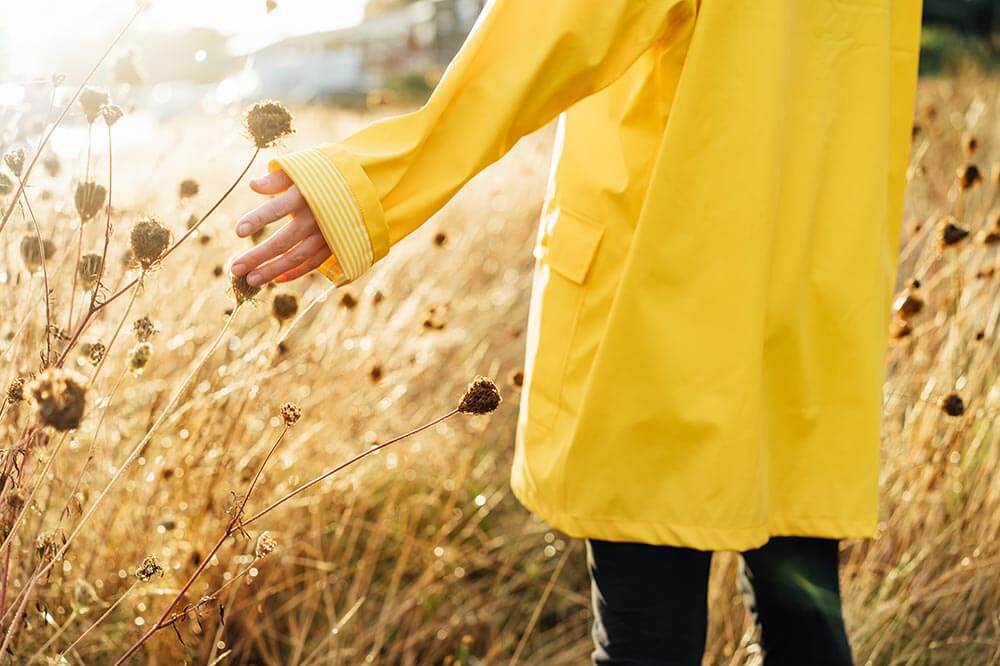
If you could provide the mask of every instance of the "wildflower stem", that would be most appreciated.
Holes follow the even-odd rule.
[[[49,363],[51,352],[51,325],[50,296],[47,266],[46,267],[47,260],[44,245],[37,220],[30,203],[29,197],[25,193],[24,198],[24,203],[31,219],[36,235],[36,240],[39,249],[43,280],[46,318],[46,327],[45,331],[46,351],[45,362]]]
[[[71,643],[68,647],[61,651],[60,656],[64,656],[74,649],[87,634],[96,627],[111,614],[124,599],[125,599],[140,582],[137,578],[124,593],[118,597],[112,605],[98,618]]]
[[[62,122],[85,87],[108,56],[124,36],[145,8],[145,3],[140,3],[136,10],[108,46],[81,82],[73,95],[67,102],[60,114],[44,136],[39,145],[20,180],[19,185],[0,223],[0,232],[2,232],[10,217],[39,158],[54,132]]]

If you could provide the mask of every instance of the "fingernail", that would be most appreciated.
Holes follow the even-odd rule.
[[[247,283],[253,286],[259,286],[261,280],[259,274],[254,273],[247,277]]]
[[[250,224],[246,222],[242,222],[237,227],[237,233],[240,235],[244,235],[248,233],[250,229]]]
[[[234,275],[238,276],[242,275],[245,270],[245,265],[238,263],[231,266],[231,271]]]

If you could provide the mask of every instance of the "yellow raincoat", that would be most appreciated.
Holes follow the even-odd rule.
[[[379,122],[341,141],[277,158],[270,167],[287,171],[307,199],[335,256],[320,269],[339,284],[353,281],[447,202],[470,178],[506,153],[519,139],[559,116],[553,171],[538,238],[526,367],[512,477],[513,490],[526,507],[571,536],[686,546],[706,550],[751,549],[774,535],[869,537],[876,526],[881,396],[918,58],[921,0],[493,0],[424,108]]]

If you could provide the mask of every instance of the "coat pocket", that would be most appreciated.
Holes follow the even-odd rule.
[[[604,233],[603,227],[561,208],[543,220],[543,229],[536,251],[537,262],[528,333],[527,364],[529,368],[527,413],[529,420],[546,429],[551,428],[560,409],[568,359],[571,355],[588,278]]]

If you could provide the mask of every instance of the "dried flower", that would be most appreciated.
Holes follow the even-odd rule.
[[[35,551],[40,561],[45,562],[51,561],[59,550],[62,545],[66,542],[65,535],[60,531],[47,531],[39,534],[36,539],[35,544]]]
[[[970,163],[959,169],[957,173],[957,178],[959,185],[962,190],[967,190],[981,183],[983,179],[979,168],[974,164]]]
[[[283,104],[274,100],[266,100],[255,103],[245,111],[243,120],[246,131],[256,147],[261,149],[270,147],[283,138],[293,133],[291,114]]]
[[[11,178],[4,173],[0,172],[0,198],[9,194],[15,189],[15,183]]]
[[[77,185],[74,195],[74,202],[81,222],[85,222],[91,219],[100,212],[104,204],[106,196],[106,191],[103,186],[95,182],[87,181]]]
[[[138,340],[142,342],[149,341],[154,334],[159,333],[152,320],[148,316],[144,316],[134,321],[133,326],[133,332]]]
[[[962,416],[965,412],[965,405],[963,400],[957,393],[951,393],[942,399],[940,405],[943,411],[948,415],[954,417]]]
[[[74,372],[59,368],[48,368],[40,373],[31,383],[28,388],[38,415],[43,423],[60,431],[68,431],[78,427],[83,417],[86,400],[86,380]]]
[[[260,287],[254,286],[248,283],[246,274],[238,277],[231,274],[231,287],[234,297],[239,305],[247,301],[253,300],[256,295],[260,292]]]
[[[141,374],[148,363],[151,357],[153,349],[151,343],[143,341],[138,343],[130,350],[128,358],[130,371],[137,375]]]
[[[298,300],[295,294],[287,292],[280,292],[275,294],[272,300],[272,315],[280,324],[290,319],[296,315],[298,311]]]
[[[101,275],[102,265],[103,260],[101,254],[92,253],[82,255],[78,264],[78,277],[85,291],[90,291],[95,288]]]
[[[164,574],[164,569],[158,563],[154,555],[150,555],[145,558],[141,566],[137,569],[135,574],[138,579],[143,582],[149,581],[153,576],[158,574],[162,577]]]
[[[470,414],[486,414],[495,411],[502,401],[499,391],[493,380],[483,376],[476,376],[467,389],[459,404],[458,411]]]
[[[13,174],[19,178],[22,174],[25,161],[25,152],[23,148],[16,148],[6,153],[3,158],[4,162]]]
[[[192,179],[188,178],[181,181],[179,185],[179,198],[184,199],[196,196],[199,193],[200,189],[198,182]]]
[[[13,379],[8,386],[6,396],[7,402],[13,404],[19,402],[24,399],[25,394],[24,391],[26,381],[24,377],[18,376]]]
[[[255,557],[258,559],[262,559],[274,551],[278,546],[277,542],[268,531],[264,531],[257,537],[255,548]]]
[[[124,53],[112,66],[112,75],[115,82],[131,86],[136,86],[142,83],[143,77],[134,52],[130,50]]]
[[[171,235],[169,230],[154,217],[140,217],[134,222],[131,232],[131,249],[133,258],[144,270],[148,270],[159,260],[170,245]]]
[[[97,366],[103,359],[106,353],[106,348],[104,344],[100,342],[96,342],[91,344],[90,344],[86,350],[86,354],[92,365]]]
[[[288,426],[293,426],[300,420],[302,413],[301,408],[295,404],[290,402],[287,402],[281,405],[280,412],[284,423]]]
[[[276,0],[266,0],[265,5],[266,12],[269,13],[273,12],[277,8],[277,4]]]
[[[79,97],[79,102],[82,108],[88,123],[92,123],[97,119],[101,112],[102,107],[109,104],[109,97],[108,93],[88,86],[84,88]]]
[[[55,252],[55,247],[53,242],[47,239],[42,240],[40,244],[37,236],[27,235],[21,238],[19,249],[21,258],[27,269],[33,273],[41,269],[44,259],[52,256]]]
[[[968,236],[970,232],[966,229],[957,225],[954,218],[949,217],[944,219],[939,223],[938,238],[942,247],[952,246],[958,244]]]
[[[124,116],[124,112],[119,106],[112,104],[102,105],[101,112],[107,126],[111,127]]]

